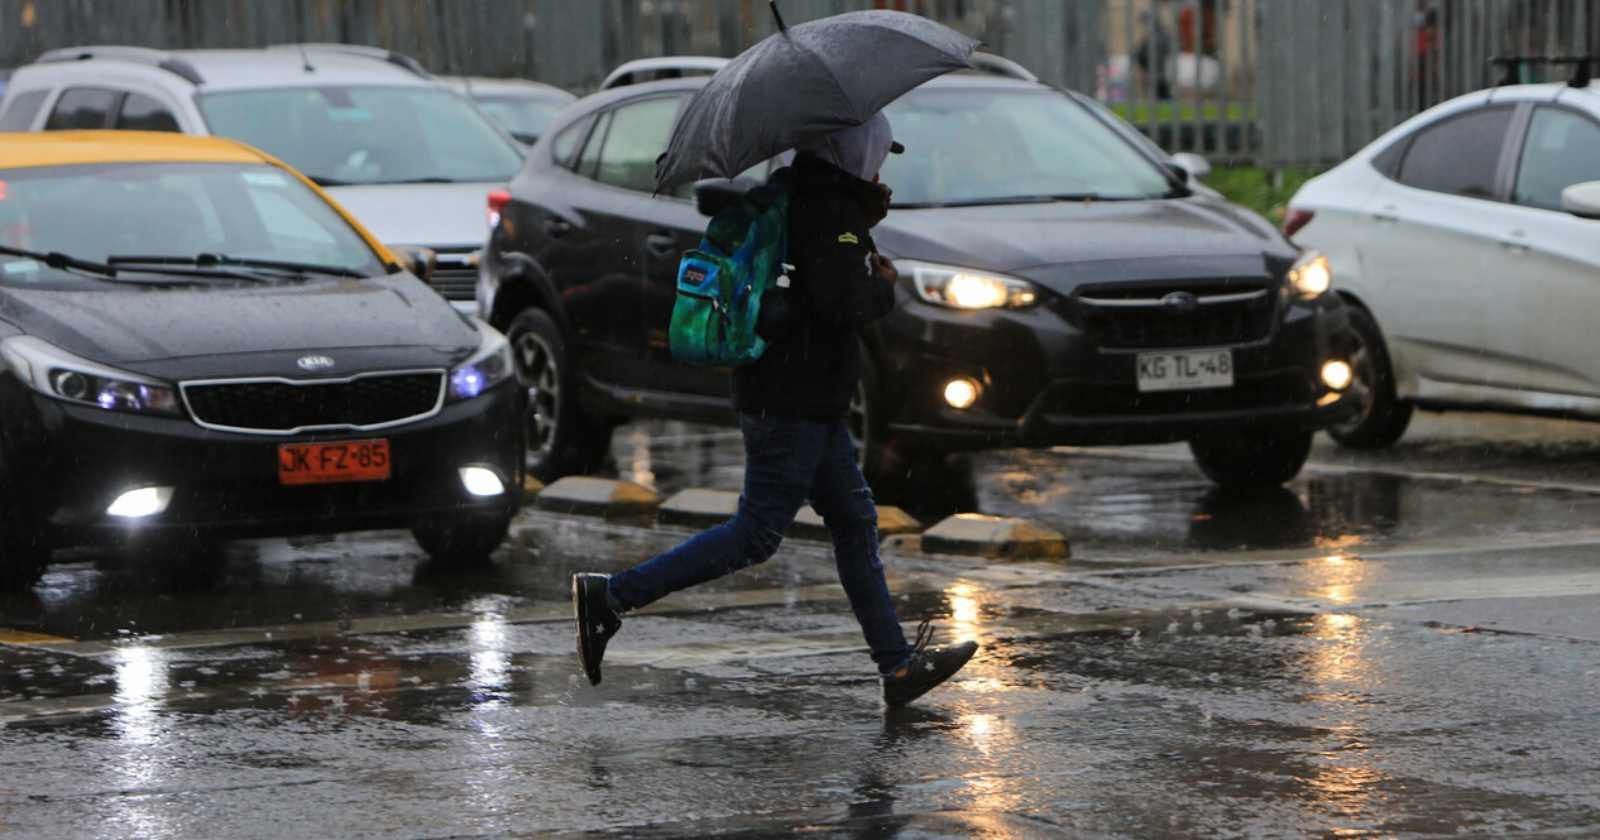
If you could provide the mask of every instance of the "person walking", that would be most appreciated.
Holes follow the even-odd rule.
[[[844,417],[861,371],[858,329],[893,310],[898,275],[892,262],[877,253],[869,230],[886,216],[892,191],[878,182],[879,169],[892,151],[901,151],[887,119],[880,112],[861,125],[837,131],[799,147],[792,165],[773,173],[772,181],[789,189],[789,257],[792,285],[781,324],[763,316],[759,332],[770,343],[762,358],[735,371],[734,399],[746,455],[745,478],[736,514],[730,520],[620,574],[578,573],[572,579],[578,649],[583,670],[592,684],[599,684],[606,645],[621,628],[622,616],[673,593],[771,559],[800,508],[809,500],[830,531],[839,577],[881,676],[884,700],[890,707],[907,704],[957,673],[978,650],[975,641],[933,648],[929,623],[924,621],[913,644],[907,645],[880,561],[875,500],[858,464]]]

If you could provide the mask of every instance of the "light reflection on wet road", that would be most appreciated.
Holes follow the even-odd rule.
[[[1600,567],[1599,497],[1600,449],[1565,425],[1465,478],[1483,441],[1425,423],[1394,465],[1320,450],[1322,464],[1281,492],[1231,498],[1209,488],[1176,449],[990,453],[956,460],[935,497],[897,499],[929,518],[952,506],[1040,519],[1073,539],[1072,563],[989,565],[951,557],[888,556],[903,619],[937,618],[942,638],[976,637],[985,647],[959,680],[907,712],[885,712],[823,545],[790,541],[776,560],[628,619],[597,690],[578,678],[563,595],[572,568],[622,569],[682,535],[529,513],[495,566],[470,572],[431,566],[402,534],[236,544],[211,572],[197,576],[83,554],[57,566],[34,595],[0,599],[0,836],[381,836],[424,837],[623,829],[642,836],[759,836],[800,827],[808,837],[1263,836],[1551,832],[1599,825]],[[689,486],[738,488],[738,446],[727,432],[665,425],[618,432],[615,473],[669,492]],[[1532,467],[1546,450],[1562,453],[1541,480]]]

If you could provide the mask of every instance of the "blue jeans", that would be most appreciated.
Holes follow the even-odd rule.
[[[638,609],[672,593],[771,559],[800,508],[809,500],[830,530],[839,577],[880,672],[888,673],[904,661],[910,653],[886,584],[880,557],[874,498],[856,462],[854,450],[844,420],[818,421],[799,418],[742,414],[739,418],[746,454],[744,487],[736,514],[725,523],[700,534],[673,549],[611,578],[611,594],[625,609]]]

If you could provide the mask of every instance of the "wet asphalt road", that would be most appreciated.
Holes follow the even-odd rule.
[[[896,499],[930,521],[955,508],[1033,517],[1068,534],[1075,556],[1067,563],[989,563],[894,550],[886,558],[905,621],[934,616],[943,638],[977,637],[984,649],[958,680],[906,711],[886,712],[823,544],[789,541],[774,561],[630,617],[608,656],[605,684],[591,689],[576,673],[565,585],[573,568],[620,569],[670,545],[685,534],[527,511],[494,566],[476,571],[433,567],[402,533],[236,544],[207,571],[175,570],[90,553],[62,559],[32,595],[0,600],[0,837],[437,837],[615,832],[648,836],[934,837],[1428,835],[1600,834],[1600,427],[1499,417],[1422,417],[1396,453],[1355,456],[1322,444],[1311,469],[1282,492],[1235,499],[1212,491],[1179,448],[993,453],[952,461],[944,481]],[[737,440],[723,430],[657,425],[618,431],[615,473],[668,492],[688,486],[738,487]]]

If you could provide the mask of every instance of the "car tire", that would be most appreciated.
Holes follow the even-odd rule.
[[[880,492],[887,492],[925,475],[929,468],[942,462],[942,457],[927,452],[911,449],[890,435],[883,413],[884,400],[879,373],[868,350],[863,344],[860,351],[862,374],[851,400],[846,419],[848,431],[857,454],[857,462],[869,484]]]
[[[1246,489],[1278,486],[1296,477],[1309,457],[1314,435],[1312,431],[1286,428],[1198,437],[1188,443],[1199,469],[1216,484],[1227,489]]]
[[[591,418],[583,414],[577,402],[576,378],[561,329],[545,311],[528,308],[516,316],[505,330],[514,353],[517,379],[526,392],[523,424],[526,471],[542,482],[549,483],[567,475],[589,473],[600,467],[609,451],[612,429],[611,421]]]
[[[502,514],[492,515],[468,515],[448,520],[419,525],[412,530],[413,536],[420,547],[433,561],[462,566],[484,565],[505,540],[510,528],[511,516]]]
[[[0,468],[0,510],[0,592],[20,592],[33,586],[39,579],[48,565],[51,555],[51,547],[45,537],[31,522],[25,506],[19,502],[6,470]]]
[[[1413,415],[1413,406],[1397,400],[1391,363],[1381,331],[1371,313],[1358,306],[1349,306],[1349,315],[1356,348],[1351,351],[1350,363],[1354,374],[1350,395],[1357,400],[1358,410],[1356,415],[1327,429],[1329,436],[1342,446],[1353,449],[1374,450],[1386,448],[1397,442],[1404,434]]]

